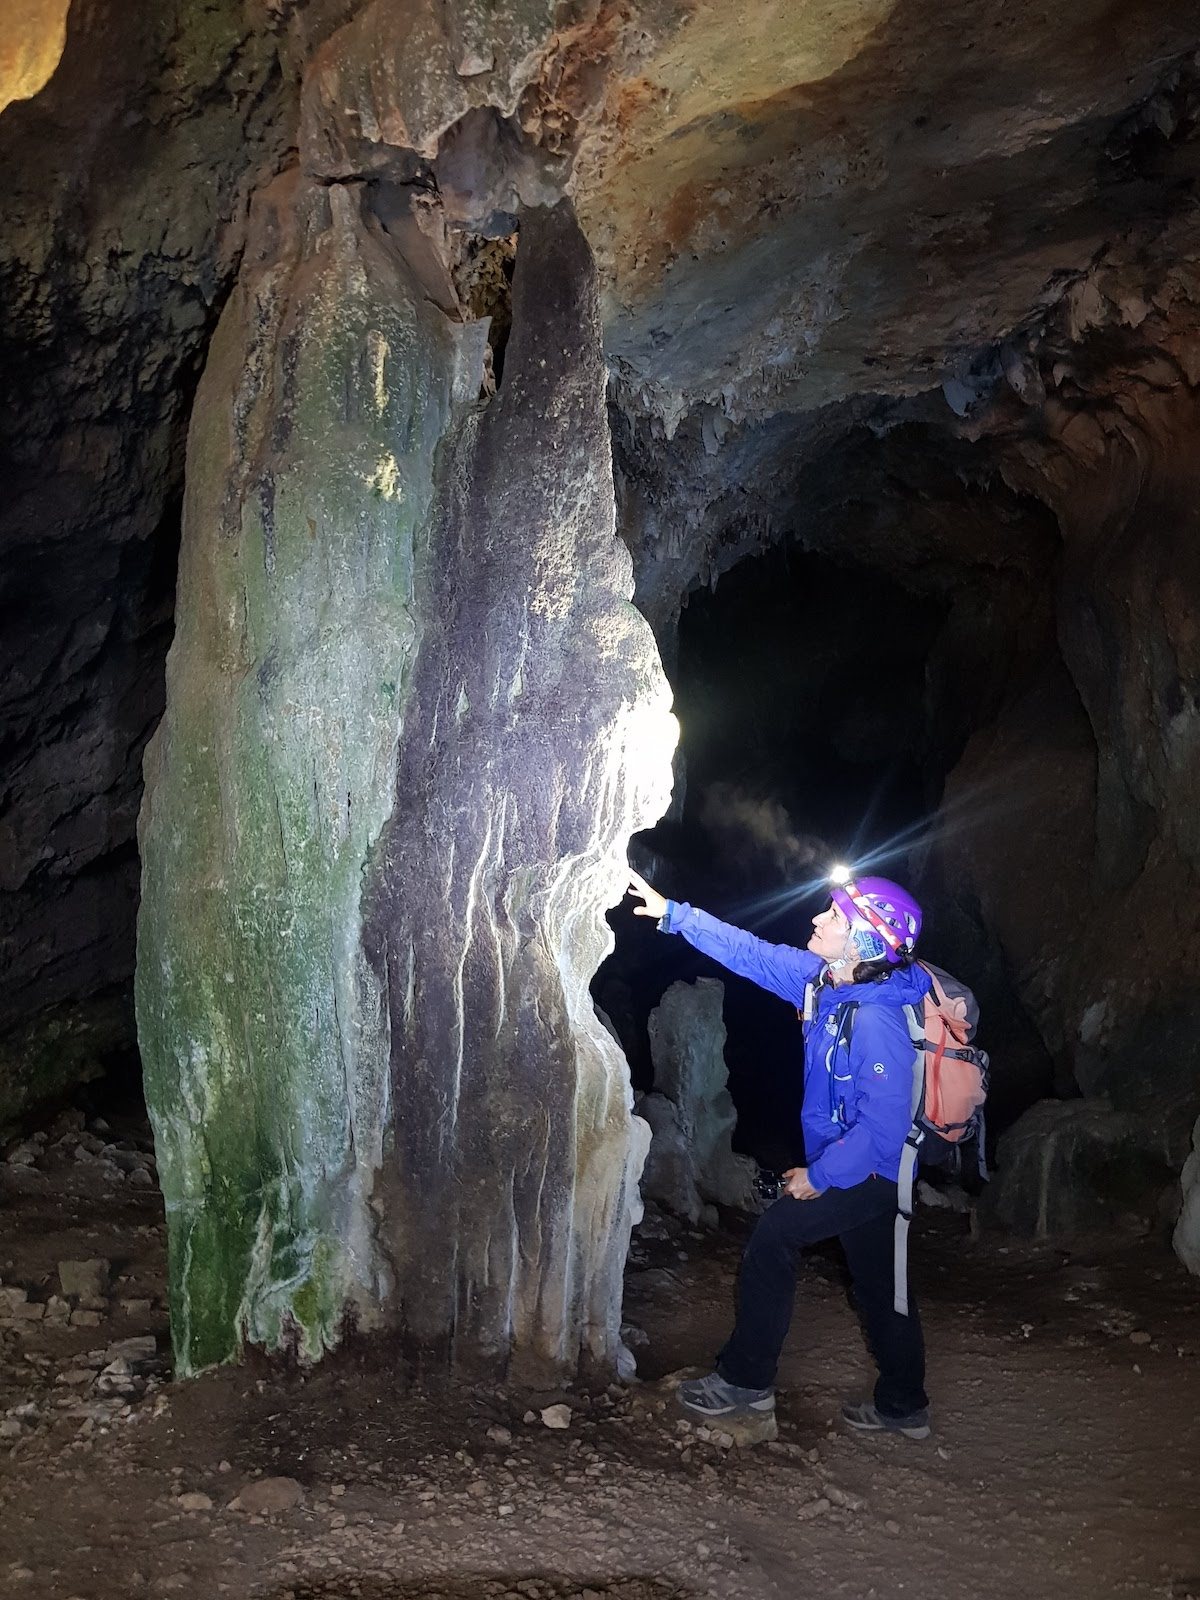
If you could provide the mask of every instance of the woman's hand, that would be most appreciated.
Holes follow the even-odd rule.
[[[634,915],[650,917],[657,921],[665,914],[667,907],[667,899],[652,888],[644,878],[631,871],[629,884],[626,892],[642,900],[644,904],[634,906]]]
[[[806,1166],[786,1170],[782,1175],[785,1181],[782,1192],[797,1200],[810,1200],[818,1197],[823,1191],[818,1190],[810,1183]]]

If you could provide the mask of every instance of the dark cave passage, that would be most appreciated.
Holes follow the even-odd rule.
[[[657,870],[660,887],[770,941],[805,946],[814,914],[828,905],[827,872],[838,861],[909,884],[928,907],[921,952],[975,989],[983,1004],[985,1041],[993,1053],[992,1141],[1031,1104],[1055,1090],[1055,1064],[1014,986],[995,933],[983,913],[944,882],[936,846],[948,828],[960,853],[985,859],[997,850],[995,824],[1037,827],[1036,797],[1026,794],[1019,770],[1002,768],[943,809],[947,780],[978,728],[963,713],[990,721],[1024,681],[1050,676],[1072,700],[1052,631],[1042,625],[1040,655],[1014,643],[1022,610],[998,624],[994,648],[981,650],[977,629],[980,577],[966,568],[929,582],[927,554],[920,550],[902,566],[813,552],[783,541],[739,563],[711,589],[693,589],[681,613],[672,676],[681,731],[676,799],[670,816],[636,842]],[[628,912],[616,912],[617,949],[597,974],[592,992],[621,1035],[638,1091],[653,1085],[646,1021],[670,983],[704,974],[723,982],[730,1090],[739,1116],[734,1146],[773,1170],[800,1160],[800,1035],[795,1009],[675,940],[656,939]]]

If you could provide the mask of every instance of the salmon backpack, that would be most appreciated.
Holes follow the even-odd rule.
[[[916,1052],[914,1067],[913,1126],[910,1137],[922,1160],[931,1164],[957,1160],[961,1144],[977,1137],[979,1174],[986,1179],[984,1104],[989,1082],[989,1057],[970,1042],[978,1025],[979,1009],[973,993],[965,984],[929,963],[916,963],[930,976],[933,985],[919,1014],[916,1006],[905,1007]]]

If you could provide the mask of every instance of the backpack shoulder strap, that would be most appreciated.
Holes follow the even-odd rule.
[[[905,1008],[913,1048],[912,1087],[910,1107],[911,1126],[902,1149],[898,1177],[898,1207],[894,1233],[894,1309],[898,1314],[907,1316],[909,1312],[908,1296],[907,1249],[909,1228],[913,1210],[915,1179],[919,1148],[923,1135],[919,1120],[925,1092],[926,1048],[923,1008],[911,1004]]]

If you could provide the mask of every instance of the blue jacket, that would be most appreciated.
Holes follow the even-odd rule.
[[[896,1181],[902,1148],[911,1125],[914,1050],[903,1006],[921,1004],[932,983],[924,969],[914,966],[867,985],[821,986],[815,1015],[805,1032],[802,1121],[809,1178],[815,1189],[850,1188],[874,1174]],[[733,971],[802,1009],[807,985],[816,981],[827,964],[818,956],[792,946],[770,944],[684,903],[669,901],[660,927],[685,937],[691,945]],[[846,1002],[858,1003],[851,1030],[844,1026]]]

